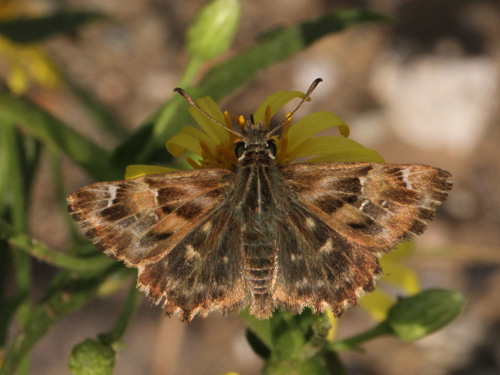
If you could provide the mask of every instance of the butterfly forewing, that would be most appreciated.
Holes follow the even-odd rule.
[[[83,228],[87,237],[93,241],[96,247],[110,256],[123,261],[129,266],[136,266],[141,262],[151,262],[161,257],[188,234],[197,223],[208,215],[221,201],[226,184],[226,176],[231,172],[224,170],[216,169],[207,171],[196,170],[149,176],[123,181],[97,183],[83,188],[68,196],[68,209],[74,218]]]
[[[320,163],[292,165],[286,169],[284,175],[301,202],[318,215],[330,226],[352,242],[358,243],[375,253],[387,252],[401,241],[422,233],[426,227],[426,223],[433,219],[436,207],[447,198],[447,193],[451,188],[450,174],[442,170],[424,165],[407,165],[368,163]]]

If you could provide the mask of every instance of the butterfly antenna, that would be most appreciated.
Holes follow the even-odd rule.
[[[321,78],[316,78],[312,83],[308,89],[304,96],[299,103],[292,112],[288,114],[284,120],[276,127],[273,130],[269,132],[267,136],[270,136],[282,127],[283,127],[286,122],[287,121],[293,116],[306,100],[307,100],[318,85],[319,83],[323,81]]]
[[[213,122],[221,126],[226,130],[231,133],[241,138],[241,134],[229,128],[224,124],[220,122],[214,118],[210,115],[197,104],[183,89],[179,88],[175,88],[174,91],[178,93],[191,105],[195,108],[206,117]]]

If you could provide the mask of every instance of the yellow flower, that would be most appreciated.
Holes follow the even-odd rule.
[[[282,166],[286,166],[299,158],[307,162],[338,162],[361,161],[384,162],[383,158],[377,153],[348,138],[349,129],[345,122],[331,112],[318,112],[307,116],[290,126],[291,118],[286,121],[280,135],[274,137],[277,148],[276,159]],[[195,101],[206,113],[225,126],[215,123],[194,107],[187,109],[200,127],[186,126],[166,143],[167,150],[177,158],[187,150],[193,154],[199,156],[199,160],[186,159],[193,168],[209,168],[214,167],[230,169],[238,163],[233,149],[238,137],[227,129],[234,129],[229,114],[221,111],[215,102],[209,96]],[[415,294],[419,289],[418,279],[414,272],[402,265],[401,261],[411,249],[408,244],[402,244],[393,253],[382,257],[381,262],[384,274],[378,284],[388,283],[401,289],[408,294]],[[297,97],[304,98],[304,93],[296,91],[285,91],[272,94],[256,110],[253,117],[255,123],[261,121],[269,128],[271,118],[287,103]],[[367,310],[375,320],[380,321],[385,318],[388,310],[394,302],[394,298],[378,287],[375,292],[367,294],[360,302],[361,307]],[[153,173],[162,173],[170,170],[161,167],[129,166],[127,170],[127,179]],[[321,131],[336,127],[342,136],[315,136]],[[328,340],[333,340],[337,323],[332,313],[328,313],[332,327],[328,335]],[[234,118],[240,127],[246,125],[243,116],[239,116]]]
[[[30,80],[45,88],[54,88],[60,81],[60,75],[55,65],[41,47],[37,45],[22,44],[16,43],[0,35],[0,57],[6,61],[8,70],[6,81],[9,88],[14,94],[18,95],[23,93],[28,89]],[[21,1],[0,1],[0,20],[11,19],[21,15],[26,16],[26,13],[32,13],[25,2]]]
[[[345,122],[332,113],[324,111],[312,114],[300,120],[290,128],[291,118],[286,121],[280,136],[275,137],[277,149],[276,160],[283,166],[288,165],[296,159],[309,157],[308,162],[331,161],[345,162],[350,161],[377,161],[382,163],[383,159],[374,151],[366,148],[348,138],[349,129]],[[209,119],[193,107],[189,107],[189,111],[202,130],[191,126],[186,126],[166,143],[167,150],[174,156],[180,156],[186,149],[202,158],[197,161],[188,158],[189,163],[195,168],[217,167],[230,169],[237,161],[234,150],[235,135]],[[260,105],[253,116],[255,122],[261,121],[269,127],[272,116],[287,103],[291,100],[298,97],[304,97],[303,93],[296,91],[283,91],[271,95]],[[195,101],[199,106],[211,116],[220,122],[226,124],[226,128],[233,129],[229,114],[220,110],[215,102],[209,96]],[[342,136],[313,136],[329,128],[338,128]],[[246,120],[241,115],[235,119],[239,127],[244,126]]]

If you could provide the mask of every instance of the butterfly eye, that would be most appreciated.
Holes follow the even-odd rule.
[[[239,142],[235,144],[235,152],[236,156],[238,159],[242,157],[246,149],[246,146],[244,142]]]
[[[277,152],[277,148],[275,142],[274,144],[274,140],[270,140],[268,141],[267,142],[267,148],[270,152],[272,156],[275,156]]]

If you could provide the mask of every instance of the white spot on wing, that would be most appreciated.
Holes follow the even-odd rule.
[[[200,253],[195,250],[192,245],[187,245],[186,248],[186,254],[185,256],[187,260],[191,259],[195,257],[200,257]]]
[[[310,217],[307,217],[306,222],[306,226],[310,229],[314,228],[316,225],[314,219]]]
[[[366,181],[366,178],[364,177],[359,177],[359,179],[361,187],[361,195],[364,195],[365,194],[364,189],[364,185]]]
[[[107,207],[109,207],[111,206],[113,201],[116,197],[117,189],[117,187],[113,185],[112,185],[110,186],[109,187],[109,191],[110,197],[107,202]]]
[[[356,289],[355,294],[358,299],[362,298],[366,293],[366,291],[362,288],[364,287],[358,287],[360,288]]]
[[[364,199],[366,200],[362,200],[364,201],[362,202],[360,207],[359,210],[363,211],[363,209],[369,202],[370,204],[370,200],[368,199]]]
[[[333,250],[332,243],[331,239],[328,239],[324,245],[319,249],[320,252],[328,254],[329,253]]]
[[[413,187],[410,181],[409,180],[410,172],[408,168],[403,168],[402,171],[403,180],[406,184],[406,187],[409,189],[413,189]]]
[[[210,232],[210,231],[212,227],[212,223],[210,221],[206,222],[202,227],[202,230],[206,233]]]

